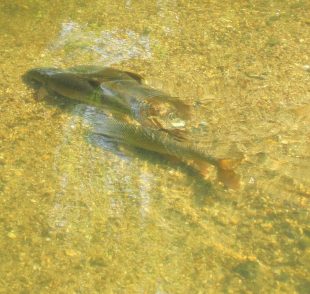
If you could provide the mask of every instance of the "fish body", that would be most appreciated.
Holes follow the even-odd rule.
[[[188,105],[175,97],[172,97],[160,90],[154,89],[146,85],[142,84],[143,79],[140,75],[130,72],[117,70],[109,67],[89,66],[77,66],[65,70],[54,68],[35,68],[28,71],[24,76],[24,80],[31,84],[41,85],[50,93],[54,94],[95,106],[104,109],[108,109],[113,113],[125,114],[140,123],[155,128],[169,128],[169,117],[179,117],[183,119],[189,119],[190,109]],[[167,126],[162,125],[166,118]],[[157,118],[161,118],[161,124]]]
[[[72,70],[65,71],[54,68],[36,68],[28,71],[23,78],[26,83],[36,87],[43,87],[50,93],[55,95],[64,97],[101,108],[126,114],[131,114],[130,103],[126,97],[122,97],[114,90],[107,87],[102,87],[102,81],[99,81],[100,72],[93,72],[89,74],[76,73]],[[97,78],[91,76],[96,74]],[[104,75],[108,74],[104,71]]]
[[[96,120],[94,124],[94,133],[108,138],[114,142],[149,151],[154,152],[167,158],[173,158],[178,160],[197,170],[203,177],[208,177],[208,170],[211,165],[215,167],[217,171],[219,181],[223,183],[227,187],[235,189],[239,187],[239,176],[233,171],[233,161],[226,159],[219,159],[208,154],[205,150],[184,142],[178,142],[172,138],[169,134],[157,131],[151,128],[130,124],[123,122],[107,116],[100,116],[100,120]]]
[[[108,116],[102,115],[104,116],[100,116],[100,120],[96,120],[94,124],[95,126],[95,133],[110,138],[119,143],[142,149],[164,155],[176,157],[184,162],[191,161],[204,161],[217,167],[218,160],[206,154],[204,150],[194,147],[187,143],[177,142],[169,136],[169,134],[160,132],[151,128],[139,126],[139,125],[130,124],[120,121]]]

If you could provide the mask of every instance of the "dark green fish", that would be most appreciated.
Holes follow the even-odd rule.
[[[102,79],[111,71],[114,73],[114,77],[132,79],[136,84],[137,81],[124,73],[118,75],[118,71],[113,71],[108,68],[100,71],[94,71],[90,73],[84,74],[83,73],[73,69],[66,71],[55,68],[37,68],[29,70],[23,77],[23,80],[28,84],[36,88],[45,88],[49,94],[53,95],[60,96],[108,110],[113,113],[116,113],[119,118],[122,115],[131,116],[132,114],[131,107],[133,102],[128,101],[127,97],[122,97],[114,91],[101,88]],[[99,82],[99,77],[102,78]]]
[[[190,107],[179,99],[170,96],[165,93],[142,84],[142,78],[140,75],[126,71],[122,71],[107,67],[89,66],[78,66],[64,70],[53,68],[37,68],[29,70],[23,77],[24,81],[31,85],[40,85],[46,89],[49,93],[75,100],[91,105],[109,110],[113,113],[126,115],[136,120],[141,124],[151,127],[160,128],[164,129],[155,117],[167,118],[173,116],[185,119],[189,118],[190,111]]]

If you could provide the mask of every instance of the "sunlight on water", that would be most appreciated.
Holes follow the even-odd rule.
[[[310,155],[309,37],[308,3],[304,1],[183,1],[169,0],[147,1],[57,1],[52,5],[47,1],[5,1],[0,2],[0,58],[1,62],[0,113],[0,278],[0,293],[299,293],[304,294],[309,292],[310,237],[309,218]],[[181,99],[192,106],[192,118],[186,125],[191,143],[205,149],[210,155],[221,158],[242,158],[235,171],[241,176],[241,187],[237,190],[225,189],[216,179],[215,171],[211,169],[208,180],[203,179],[189,168],[147,152],[128,150],[92,132],[99,129],[105,115],[93,106],[65,102],[58,98],[38,99],[39,94],[22,83],[21,76],[30,68],[46,66],[64,68],[81,64],[107,65],[141,74],[149,85]],[[176,123],[183,126],[183,120]]]

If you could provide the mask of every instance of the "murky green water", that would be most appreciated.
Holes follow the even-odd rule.
[[[147,1],[72,1],[2,0],[0,4],[0,58],[1,62],[0,115],[0,293],[267,293],[309,293],[310,235],[309,219],[310,169],[309,19],[307,14],[310,8],[307,1],[185,1],[169,0]],[[20,77],[25,71],[35,66],[56,66],[63,67],[86,63],[110,65],[142,74],[151,85],[187,101],[194,106],[194,117],[191,122],[195,141],[205,147],[212,155],[220,157],[243,155],[245,160],[236,168],[242,179],[242,187],[237,191],[226,190],[214,180],[203,181],[182,167],[143,156],[123,158],[89,142],[84,118],[87,107],[78,104],[65,111],[46,101],[36,101],[35,93],[22,84]]]

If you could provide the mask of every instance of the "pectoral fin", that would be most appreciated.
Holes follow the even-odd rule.
[[[163,127],[163,125],[154,117],[149,117],[145,119],[142,122],[143,125],[156,130],[167,133],[173,139],[177,141],[182,142],[186,141],[188,139],[187,137],[188,135],[186,131],[182,129],[176,128],[170,129]]]

